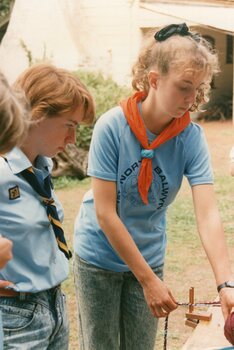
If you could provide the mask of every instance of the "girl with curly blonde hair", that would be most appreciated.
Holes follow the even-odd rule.
[[[221,296],[223,313],[226,318],[234,304],[234,289],[227,288],[224,294],[223,283],[232,277],[224,235],[214,195],[213,178],[208,149],[202,128],[190,120],[190,112],[198,108],[207,101],[212,77],[219,71],[217,55],[200,35],[192,32],[185,23],[179,25],[173,24],[163,28],[144,40],[144,45],[134,66],[132,84],[136,93],[100,117],[95,126],[90,149],[88,173],[92,178],[92,190],[85,195],[75,225],[74,249],[76,254],[75,261],[75,269],[79,322],[79,338],[81,350],[138,349],[136,350],[154,349],[158,318],[166,316],[177,307],[177,300],[170,288],[162,279],[166,244],[166,211],[176,197],[185,175],[191,187],[198,230],[206,253],[212,267]]]

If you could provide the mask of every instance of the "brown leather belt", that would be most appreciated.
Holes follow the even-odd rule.
[[[23,292],[18,292],[11,289],[0,288],[0,298],[1,296],[6,297],[20,297],[20,293],[21,295],[22,293]],[[31,293],[25,292],[23,294],[25,295],[29,295],[33,293]]]
[[[26,298],[24,297],[31,296],[29,295],[34,296],[40,292],[33,293],[29,292],[18,292],[14,290],[10,289],[0,288],[0,297],[16,297],[24,299]],[[52,292],[52,293],[56,290],[62,286],[60,284],[56,286],[41,292]]]

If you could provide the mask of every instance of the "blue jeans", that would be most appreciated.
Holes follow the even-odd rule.
[[[79,350],[154,350],[158,320],[152,316],[145,300],[142,287],[131,272],[115,272],[101,269],[87,263],[76,255],[74,265],[74,270],[78,312],[78,332]],[[162,278],[163,272],[162,266],[154,270],[158,277]]]
[[[3,350],[3,334],[2,323],[2,319],[1,310],[0,313],[0,350]]]
[[[49,290],[33,294],[26,295],[22,292],[20,297],[0,297],[0,308],[2,312],[2,316],[4,335],[4,350],[45,350],[68,350],[69,334],[69,327],[67,314],[65,297],[60,287],[56,287]]]

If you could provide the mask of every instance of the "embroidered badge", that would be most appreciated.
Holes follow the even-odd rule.
[[[17,185],[13,187],[8,189],[9,193],[9,199],[12,200],[16,199],[20,197],[20,193],[19,188]]]

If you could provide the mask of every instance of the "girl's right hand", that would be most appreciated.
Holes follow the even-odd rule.
[[[9,240],[3,237],[0,237],[0,269],[1,269],[5,266],[8,261],[12,259],[12,242]]]
[[[166,317],[169,313],[178,307],[178,305],[171,292],[167,287],[164,282],[161,281],[155,274],[153,279],[152,277],[150,281],[147,281],[143,284],[142,285],[144,294],[147,304],[149,307],[153,316],[157,317],[158,318],[162,317]]]

